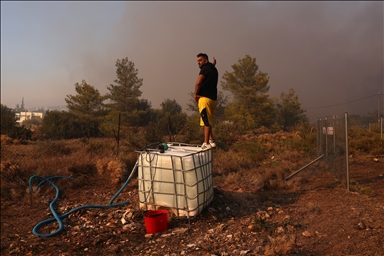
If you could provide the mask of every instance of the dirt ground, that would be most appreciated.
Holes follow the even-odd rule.
[[[288,190],[249,192],[238,189],[234,192],[228,188],[215,186],[213,203],[201,214],[192,218],[170,216],[167,231],[151,235],[146,233],[143,212],[138,207],[137,181],[133,179],[119,196],[117,202],[129,200],[130,205],[103,209],[83,209],[74,213],[63,219],[63,231],[53,237],[39,237],[31,232],[36,224],[52,217],[49,205],[55,195],[54,189],[46,188],[27,200],[8,202],[1,202],[1,255],[199,255],[361,255],[384,256],[384,158],[379,158],[379,162],[374,162],[372,158],[362,156],[350,162],[350,192],[336,180],[330,172],[321,172],[305,177],[305,171],[291,179],[301,179],[300,185]],[[63,180],[57,183],[61,193],[55,207],[59,215],[63,214],[76,207],[89,204],[100,205],[107,205],[120,187],[112,187],[108,184],[90,181],[88,187],[76,187],[71,180]],[[58,227],[57,221],[39,228],[39,233],[46,234],[57,231]]]

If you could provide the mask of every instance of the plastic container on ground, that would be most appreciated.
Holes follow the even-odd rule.
[[[144,219],[146,228],[146,232],[149,234],[155,234],[161,232],[162,232],[168,229],[168,211],[166,210],[157,210],[153,211],[149,210],[144,213]]]
[[[168,143],[168,149],[162,153],[158,150],[146,150],[138,151],[138,180],[139,200],[140,208],[144,210],[155,210],[163,208],[169,209],[177,216],[195,216],[201,213],[213,200],[212,154],[212,150],[199,151],[199,147],[195,145],[176,143]]]

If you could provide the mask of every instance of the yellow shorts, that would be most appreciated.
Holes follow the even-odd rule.
[[[200,116],[200,126],[213,126],[213,121],[217,102],[216,100],[212,100],[208,98],[204,97],[200,97],[198,101],[198,105]]]

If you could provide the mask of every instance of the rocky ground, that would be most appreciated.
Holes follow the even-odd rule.
[[[117,202],[129,200],[130,205],[103,209],[83,209],[74,213],[63,219],[64,226],[62,232],[52,237],[39,237],[31,232],[36,224],[52,217],[49,205],[55,195],[54,190],[48,187],[20,201],[1,202],[1,255],[199,255],[368,255],[377,256],[384,255],[384,157],[375,162],[372,158],[362,156],[353,160],[350,166],[351,180],[349,191],[337,181],[331,173],[320,171],[310,175],[304,171],[291,179],[301,179],[300,185],[285,190],[250,192],[238,188],[234,190],[224,187],[215,186],[213,202],[203,213],[191,219],[169,215],[168,230],[155,234],[147,234],[143,216],[138,204],[137,182],[134,178],[119,196]],[[61,193],[55,208],[60,215],[76,207],[89,204],[106,205],[120,187],[91,180],[87,186],[77,187],[73,181],[64,180],[57,182]],[[56,222],[43,226],[38,231],[42,234],[49,234],[58,230],[58,224]]]

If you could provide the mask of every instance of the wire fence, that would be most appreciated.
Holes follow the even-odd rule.
[[[331,117],[317,118],[317,141],[318,153],[322,156],[321,161],[323,161],[325,170],[332,172],[336,179],[342,184],[349,190],[349,183],[348,140],[348,113],[344,113],[343,115],[334,115]]]
[[[376,123],[369,123],[368,126],[368,130],[371,131],[375,130],[375,129],[380,131],[380,139],[382,144],[383,138],[383,121],[384,119],[380,117],[379,119],[378,117],[378,122]]]
[[[284,179],[287,180],[305,169],[312,169],[312,173],[320,171],[327,171],[332,172],[336,179],[349,190],[349,175],[348,152],[348,114],[345,113],[341,115],[334,115],[330,117],[318,118],[316,121],[316,126],[317,136],[316,134],[317,151],[311,154],[310,158],[313,160]]]

